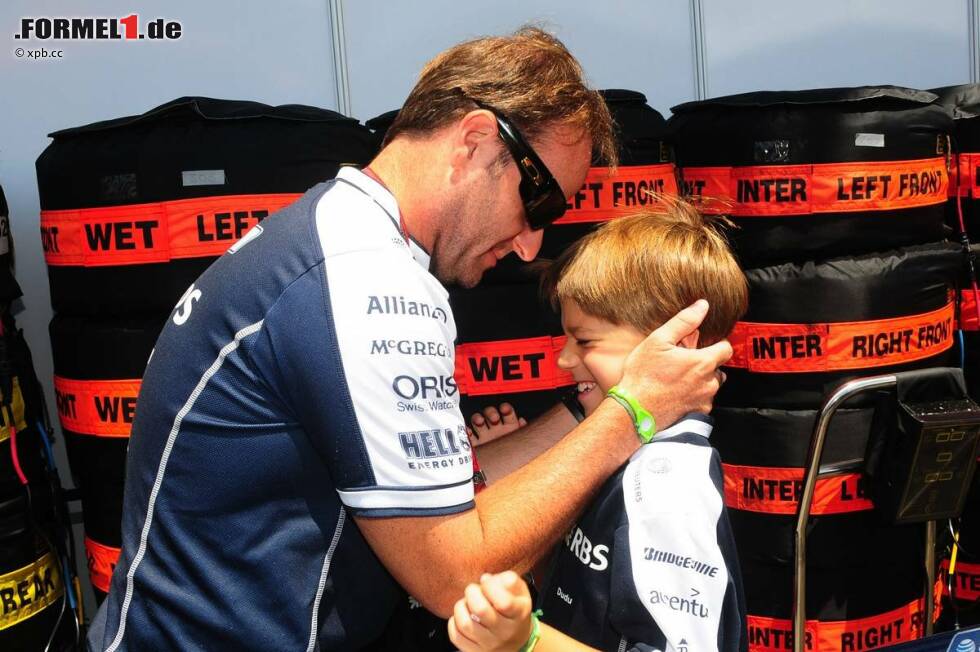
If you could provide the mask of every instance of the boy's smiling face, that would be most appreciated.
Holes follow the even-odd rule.
[[[578,385],[578,398],[586,414],[591,414],[599,405],[609,389],[621,380],[626,359],[635,347],[646,338],[646,334],[629,325],[617,325],[584,312],[574,300],[561,299],[562,327],[568,339],[558,358],[558,366],[570,372]]]

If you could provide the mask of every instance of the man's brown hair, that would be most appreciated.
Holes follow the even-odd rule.
[[[439,54],[424,67],[415,86],[385,136],[384,145],[401,135],[423,135],[439,129],[477,108],[472,99],[495,109],[515,125],[530,142],[538,142],[543,132],[553,126],[572,126],[591,138],[595,160],[613,166],[617,161],[617,151],[612,118],[603,98],[584,84],[582,67],[557,38],[536,27],[525,27],[509,36],[485,37],[458,44]]]
[[[748,284],[720,228],[721,220],[705,218],[692,204],[680,198],[660,197],[666,208],[661,212],[649,211],[611,221],[569,247],[548,267],[542,278],[542,290],[557,310],[561,300],[573,300],[586,313],[616,324],[629,325],[645,333],[650,332],[699,299],[706,299],[711,307],[700,329],[699,346],[709,345],[726,337],[746,309],[748,300]]]

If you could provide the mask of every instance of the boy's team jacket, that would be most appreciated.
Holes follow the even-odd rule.
[[[591,647],[619,652],[734,652],[747,650],[746,611],[736,550],[723,499],[723,479],[719,456],[707,441],[712,428],[709,416],[690,415],[659,434],[639,451],[609,480],[560,545],[540,599],[543,621]]]

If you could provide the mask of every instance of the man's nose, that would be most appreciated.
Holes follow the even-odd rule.
[[[543,239],[543,229],[533,230],[527,225],[524,230],[513,239],[512,244],[513,250],[523,261],[528,262],[533,261],[536,257],[541,247]]]

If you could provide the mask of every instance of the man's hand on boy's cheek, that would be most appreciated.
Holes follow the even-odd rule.
[[[689,412],[710,412],[713,399],[719,388],[722,380],[719,368],[729,360],[732,354],[731,345],[725,340],[701,349],[686,349],[677,345],[695,334],[707,313],[707,302],[699,301],[681,312],[652,333],[634,349],[626,361],[620,386],[634,397],[653,414],[659,429],[665,428]]]
[[[696,349],[699,339],[699,329],[683,338],[679,344],[679,346],[689,349]]]

